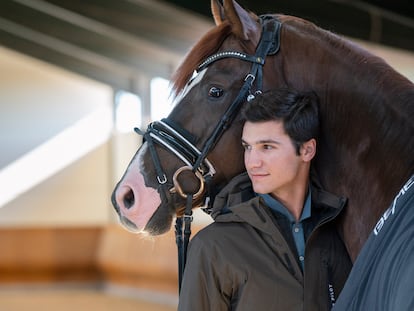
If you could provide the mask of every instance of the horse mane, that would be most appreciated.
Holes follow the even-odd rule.
[[[290,26],[301,32],[304,37],[313,37],[317,41],[322,41],[329,44],[333,48],[338,49],[344,53],[344,57],[351,57],[353,62],[360,63],[364,63],[367,59],[374,60],[379,63],[385,63],[384,61],[359,45],[329,30],[322,28],[310,21],[294,16],[280,14],[276,14],[277,18],[282,22],[284,27],[288,27]]]
[[[319,41],[324,44],[329,46],[338,53],[338,58],[347,61],[352,70],[359,74],[364,71],[369,83],[378,87],[365,89],[366,96],[371,99],[377,97],[381,98],[382,94],[378,94],[378,89],[385,87],[384,85],[386,82],[387,93],[393,94],[405,103],[412,101],[412,91],[413,83],[396,71],[382,58],[370,52],[370,51],[356,43],[328,30],[321,28],[313,23],[298,17],[278,14],[277,17],[282,22],[284,27],[292,27],[304,37],[308,38],[312,37],[315,42]],[[407,94],[407,90],[410,90],[407,98],[402,97],[401,91]],[[369,100],[372,104],[376,105],[375,100]],[[372,94],[366,93],[372,90]],[[362,80],[360,85],[363,85]],[[368,72],[366,68],[370,69]]]
[[[173,75],[171,80],[172,84],[172,91],[175,96],[181,92],[201,62],[205,60],[209,56],[215,53],[219,48],[225,39],[231,32],[231,26],[229,22],[224,22],[209,31],[195,44],[177,70]]]

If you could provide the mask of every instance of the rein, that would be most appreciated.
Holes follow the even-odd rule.
[[[210,56],[200,64],[196,71],[200,72],[214,62],[226,58],[235,58],[252,63],[251,69],[244,79],[244,83],[239,93],[223,115],[201,150],[197,148],[191,135],[168,118],[153,122],[149,125],[145,133],[136,128],[137,133],[143,136],[148,145],[155,168],[161,196],[168,204],[172,204],[170,195],[177,192],[181,197],[186,199],[186,204],[183,216],[177,216],[175,228],[176,242],[178,250],[179,290],[181,290],[182,279],[186,261],[188,245],[191,233],[191,223],[193,219],[192,213],[193,201],[199,198],[204,193],[204,184],[209,184],[216,171],[207,158],[207,154],[214,148],[221,136],[231,124],[244,101],[251,101],[256,95],[261,93],[263,75],[262,71],[266,56],[276,54],[280,46],[280,33],[281,23],[271,16],[266,15],[259,18],[262,24],[262,34],[254,56],[242,52],[232,51],[223,51]],[[175,172],[173,176],[173,183],[169,182],[162,168],[161,162],[154,145],[156,143],[161,145],[176,156],[186,164]],[[201,187],[194,193],[185,193],[178,180],[178,176],[185,171],[191,171],[199,181]],[[256,80],[257,89],[253,94],[251,90]]]

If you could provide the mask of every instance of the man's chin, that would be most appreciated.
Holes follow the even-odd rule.
[[[263,185],[257,185],[253,184],[253,189],[255,193],[260,194],[265,194],[269,193],[269,189]]]

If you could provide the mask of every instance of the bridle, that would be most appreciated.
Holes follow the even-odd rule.
[[[261,93],[263,75],[262,70],[267,55],[273,55],[278,52],[280,45],[280,32],[281,24],[275,17],[268,15],[260,16],[262,27],[262,34],[254,56],[242,52],[232,51],[224,51],[211,55],[198,66],[197,72],[201,71],[216,61],[226,58],[234,58],[253,63],[237,96],[225,112],[204,145],[201,150],[196,147],[192,135],[168,118],[152,122],[144,132],[136,128],[136,132],[144,137],[149,149],[157,175],[157,180],[163,201],[171,205],[171,194],[176,193],[186,200],[186,206],[183,216],[177,216],[175,229],[179,263],[179,287],[180,289],[186,260],[187,247],[191,233],[192,211],[193,201],[199,198],[205,191],[205,184],[209,184],[216,171],[213,166],[207,158],[207,154],[212,150],[226,129],[230,126],[241,106],[245,100],[249,101],[253,99],[255,95]],[[162,167],[161,162],[155,147],[155,143],[163,147],[180,159],[186,164],[174,173],[172,183],[167,178]],[[185,171],[191,171],[198,180],[200,185],[198,190],[193,193],[186,193],[182,188],[177,177]],[[252,94],[252,86],[256,80],[256,91]]]

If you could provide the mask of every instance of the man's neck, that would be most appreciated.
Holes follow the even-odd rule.
[[[308,181],[305,182],[297,183],[285,191],[280,191],[276,193],[269,194],[276,199],[291,213],[297,223],[299,221],[302,214],[303,209],[307,193],[308,193],[309,185]]]
[[[294,218],[296,222],[298,222],[301,216],[303,209],[306,193],[307,192],[303,192],[299,193],[297,191],[295,195],[288,198],[282,199],[284,198],[276,197],[276,199],[281,203],[282,203],[285,208],[291,213]]]

